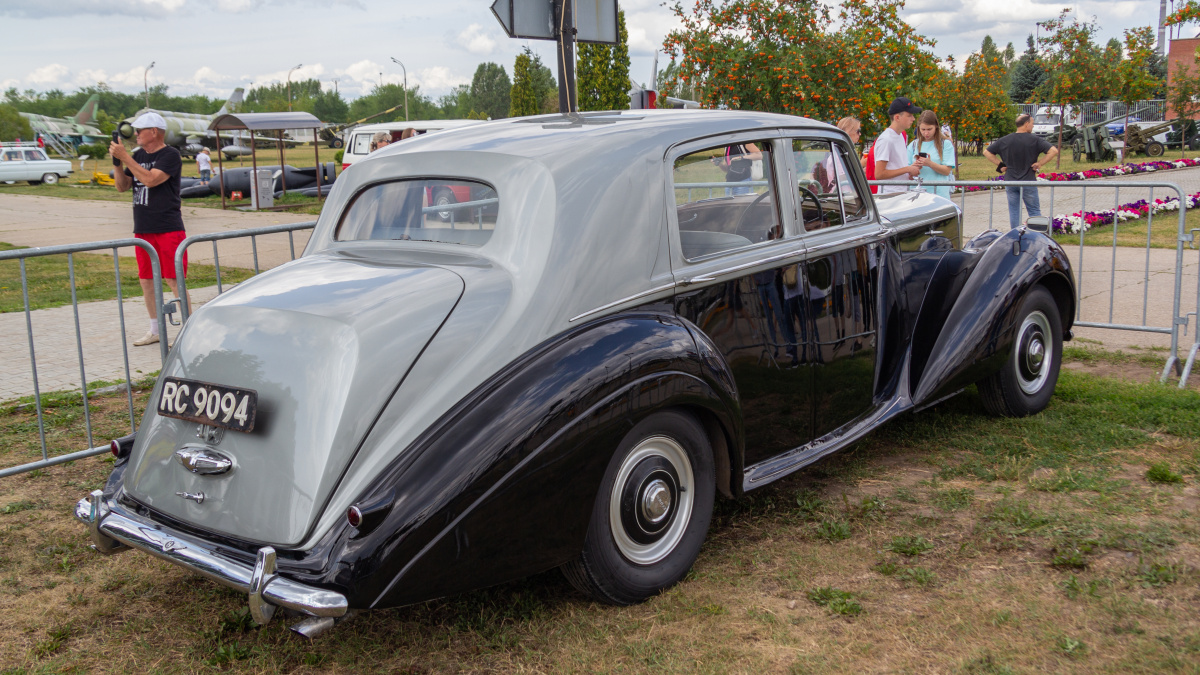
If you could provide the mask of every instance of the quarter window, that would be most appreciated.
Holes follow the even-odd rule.
[[[344,214],[335,235],[337,241],[372,240],[400,240],[436,242],[478,246],[487,242],[495,228],[498,210],[498,198],[494,188],[482,183],[458,179],[409,179],[374,185],[359,194]]]
[[[363,155],[370,153],[370,142],[371,134],[355,134],[353,143],[352,154]]]
[[[824,140],[796,139],[793,143],[793,154],[798,174],[797,185],[797,195],[800,220],[807,232],[837,226],[856,220],[866,215],[866,207],[855,185],[852,175],[847,167],[851,160],[841,145]]]
[[[47,157],[39,151],[35,150],[24,150],[25,161],[43,161],[47,160]]]
[[[674,189],[681,245],[685,259],[689,260],[724,251],[742,248],[781,237],[782,231],[776,203],[770,140],[762,140],[719,146],[688,154],[675,160],[673,170]]]

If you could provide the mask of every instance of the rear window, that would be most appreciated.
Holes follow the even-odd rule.
[[[495,227],[498,210],[498,197],[493,187],[480,182],[460,179],[409,179],[374,185],[360,192],[342,218],[334,237],[339,241],[374,240],[404,240],[449,243],[479,247],[488,241]]]
[[[352,154],[363,155],[370,153],[370,141],[372,134],[355,134],[351,151]]]

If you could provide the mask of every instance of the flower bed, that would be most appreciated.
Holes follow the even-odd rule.
[[[1090,230],[1094,227],[1144,218],[1152,211],[1155,215],[1179,209],[1179,198],[1157,199],[1152,205],[1145,200],[1140,200],[1121,205],[1115,209],[1081,212],[1053,217],[1053,232],[1061,234],[1076,234]],[[1200,192],[1186,196],[1188,209],[1195,208],[1200,204]]]
[[[1050,182],[1075,181],[1107,177],[1123,176],[1160,171],[1200,166],[1200,160],[1192,159],[1179,159],[1168,161],[1157,160],[1140,163],[1129,163],[1101,169],[1089,169],[1081,172],[1059,173],[1043,173],[1038,175],[1038,180]],[[989,189],[985,187],[975,186],[961,188],[967,192],[971,192]],[[988,179],[988,182],[1003,182],[1003,175]],[[995,187],[1003,187],[1001,184]]]

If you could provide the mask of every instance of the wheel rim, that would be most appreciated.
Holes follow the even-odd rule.
[[[43,182],[47,183],[52,185],[57,183],[57,175],[48,175],[43,178]]]
[[[444,193],[439,193],[435,200],[435,205],[439,207],[447,206],[453,203],[449,196]],[[451,216],[450,210],[438,211],[438,217],[443,221],[449,221]]]
[[[1014,366],[1018,384],[1024,393],[1030,395],[1037,394],[1045,385],[1052,370],[1053,355],[1049,350],[1051,339],[1050,323],[1047,316],[1040,311],[1035,311],[1025,317],[1018,332],[1016,356]]]
[[[663,436],[653,436],[643,440],[626,456],[618,471],[609,500],[610,530],[618,549],[625,558],[636,564],[649,565],[663,560],[674,550],[683,537],[691,517],[694,501],[694,483],[691,463],[686,451],[676,440]]]

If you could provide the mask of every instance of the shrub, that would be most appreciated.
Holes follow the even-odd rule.
[[[108,155],[108,145],[104,143],[96,143],[94,144],[82,144],[77,147],[77,152],[80,156],[86,154],[92,159],[105,159]]]
[[[339,149],[335,152],[334,159],[335,163],[339,165],[342,163],[344,155],[344,150]]]

